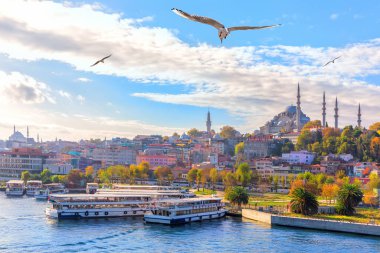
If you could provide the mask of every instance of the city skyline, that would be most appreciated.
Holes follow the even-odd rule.
[[[0,28],[0,79],[3,83],[0,88],[1,105],[3,109],[0,113],[0,139],[8,139],[14,124],[18,128],[29,126],[33,138],[39,133],[44,140],[64,139],[75,140],[94,138],[131,137],[140,134],[156,134],[169,135],[175,132],[181,133],[193,127],[206,131],[205,122],[208,106],[212,115],[212,129],[218,130],[222,125],[231,125],[241,132],[253,132],[288,106],[296,103],[297,82],[301,85],[303,111],[314,120],[322,120],[321,95],[326,91],[326,121],[333,127],[335,97],[339,99],[339,126],[356,125],[358,108],[360,102],[362,117],[361,126],[367,127],[379,117],[375,102],[379,94],[380,37],[376,29],[362,29],[362,26],[371,27],[380,22],[376,14],[380,9],[380,4],[373,0],[360,5],[352,1],[338,1],[322,8],[297,1],[290,4],[282,3],[273,8],[274,2],[256,4],[237,1],[233,11],[224,3],[211,2],[206,4],[200,2],[182,3],[167,0],[153,6],[145,1],[138,3],[131,1],[101,1],[97,3],[87,1],[83,4],[55,1],[34,2],[12,1],[0,1],[0,17],[2,21]],[[173,6],[191,13],[215,17],[230,25],[262,25],[269,22],[282,23],[282,27],[261,31],[237,32],[221,45],[212,28],[182,19],[169,11]],[[90,68],[91,63],[109,54],[113,55],[104,63]],[[340,55],[340,59],[322,68],[322,64]],[[26,13],[29,8],[35,11]]]

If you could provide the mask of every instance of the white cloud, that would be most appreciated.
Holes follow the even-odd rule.
[[[1,83],[0,88],[0,98],[5,101],[13,103],[34,104],[40,104],[46,102],[55,103],[55,100],[51,96],[50,92],[50,88],[45,84],[36,80],[30,76],[17,72],[5,73],[7,72],[0,71],[0,79]]]
[[[338,19],[339,15],[338,13],[334,13],[330,15],[330,19],[333,20],[334,20]]]
[[[60,96],[65,98],[69,100],[71,100],[72,99],[72,95],[68,92],[61,90],[58,91],[58,92]]]
[[[84,77],[80,77],[76,79],[76,80],[80,82],[87,83],[92,82],[92,80],[88,78]]]
[[[85,97],[81,95],[77,95],[76,98],[80,103],[81,104],[83,104],[85,101]]]
[[[363,77],[380,74],[380,38],[339,48],[320,48],[304,46],[256,46],[227,48],[219,45],[215,38],[216,46],[201,44],[192,47],[180,40],[172,30],[160,27],[144,27],[141,20],[124,18],[121,14],[104,12],[102,7],[76,4],[71,5],[48,1],[1,1],[0,17],[0,53],[4,53],[12,58],[35,61],[40,59],[61,61],[70,64],[77,70],[125,77],[140,83],[181,84],[187,86],[187,92],[182,94],[140,93],[134,95],[165,103],[184,104],[199,106],[210,106],[224,109],[233,114],[244,118],[246,124],[236,127],[245,132],[263,124],[286,106],[295,102],[296,83],[300,81],[302,92],[302,105],[306,113],[313,118],[320,118],[321,93],[325,90],[329,98],[329,117],[332,122],[332,108],[333,98],[337,95],[340,101],[341,124],[355,124],[356,106],[358,102],[362,103],[364,124],[368,124],[378,119],[378,109],[372,104],[380,95],[379,87],[363,81]],[[113,55],[104,63],[91,68],[88,66],[96,59],[103,56],[111,48]],[[324,63],[342,54],[342,58],[322,69]],[[338,18],[338,14],[331,14],[330,19]],[[269,115],[262,118],[255,115]],[[25,11],[33,8],[33,12]]]

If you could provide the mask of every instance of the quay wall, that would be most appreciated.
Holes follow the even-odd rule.
[[[323,230],[341,232],[361,234],[377,236],[380,236],[380,226],[378,225],[358,223],[345,222],[328,220],[305,218],[291,217],[276,215],[248,209],[243,209],[242,212],[243,217],[274,225],[303,228]]]

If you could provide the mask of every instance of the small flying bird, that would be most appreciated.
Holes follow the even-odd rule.
[[[111,57],[112,54],[111,54],[107,56],[95,62],[95,63],[90,66],[91,67],[92,67],[100,63],[104,63],[104,60],[110,57]]]
[[[222,44],[223,39],[226,39],[230,32],[238,30],[256,30],[275,27],[282,25],[280,24],[265,26],[239,26],[226,28],[224,25],[217,21],[211,18],[194,15],[189,14],[181,10],[172,7],[172,11],[178,15],[182,17],[187,19],[205,24],[211,25],[212,26],[218,30],[218,35]]]
[[[334,60],[329,61],[325,64],[322,66],[324,67],[331,63],[335,63],[335,60],[339,59],[341,56],[339,56],[333,59]]]

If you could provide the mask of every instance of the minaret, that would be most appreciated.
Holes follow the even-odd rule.
[[[300,103],[301,105],[300,99],[301,95],[300,97],[300,87],[298,82],[297,97],[297,101],[296,116],[296,120],[297,130],[298,132],[301,131],[301,108]]]
[[[325,128],[326,126],[326,103],[325,96],[325,92],[323,92],[323,100],[322,107],[323,105],[322,110],[322,127]]]
[[[210,133],[211,131],[211,119],[210,112],[208,109],[207,118],[206,125],[207,129],[207,133]]]
[[[361,121],[362,123],[361,116],[361,107],[359,102],[358,113],[358,117],[357,124],[358,128],[361,128]]]
[[[37,143],[39,143],[39,134],[37,134]]]
[[[334,116],[335,120],[335,128],[338,128],[338,116],[339,118],[338,113],[338,101],[336,96],[335,109],[334,108],[335,114]]]
[[[16,132],[16,128],[14,124],[14,134]]]
[[[27,139],[29,139],[29,127],[27,125]]]

